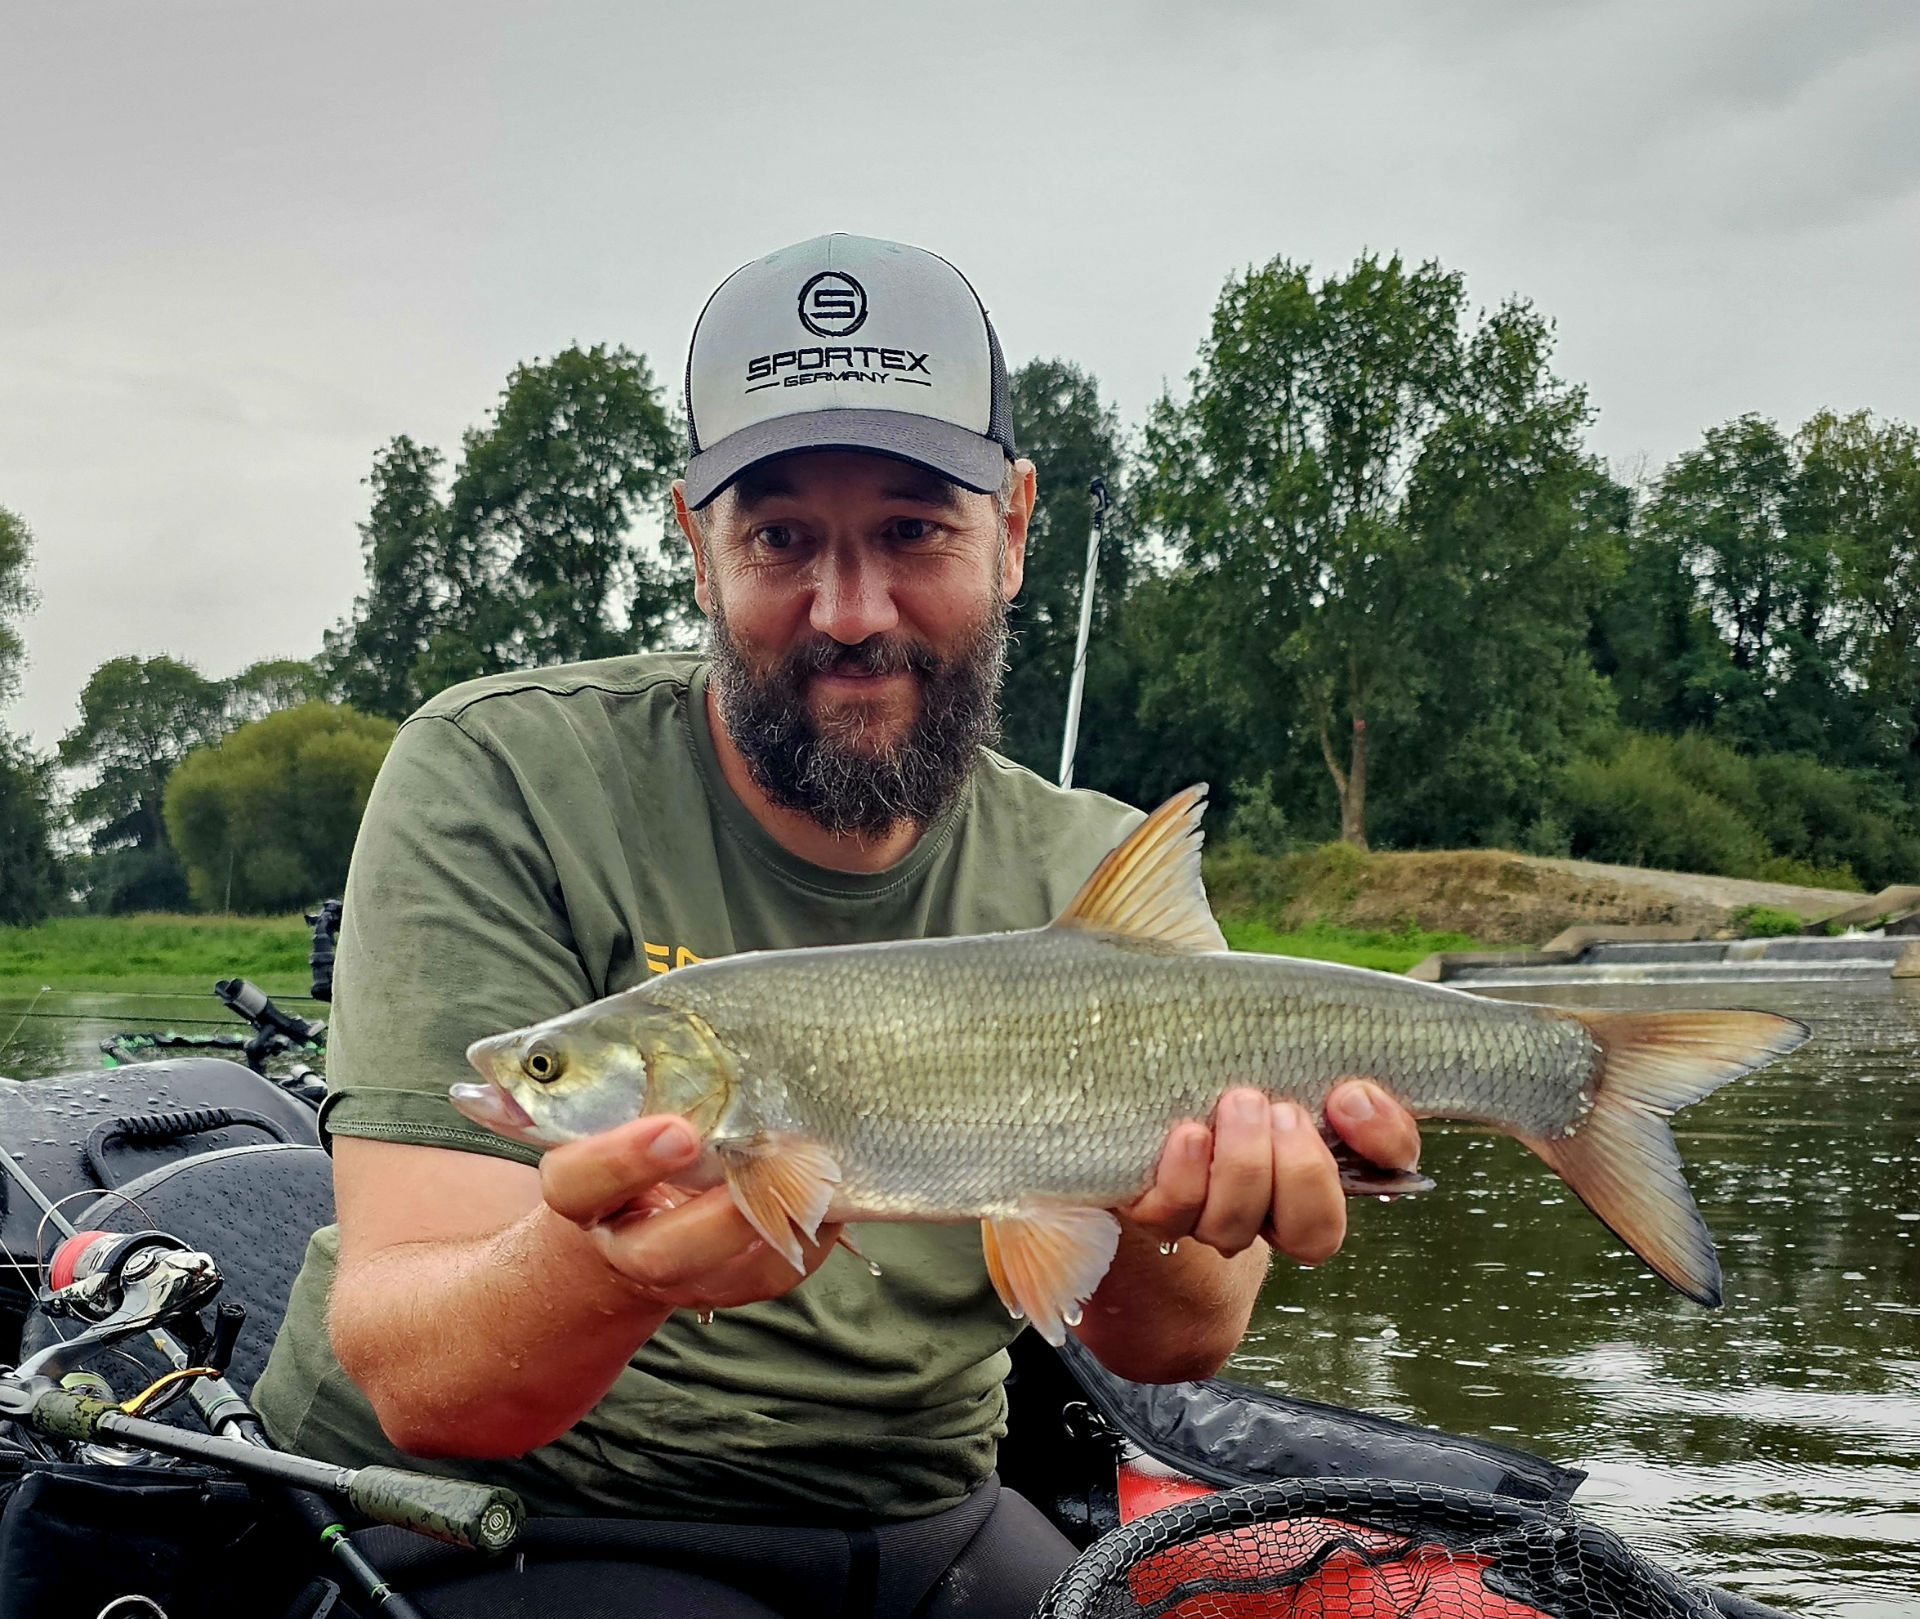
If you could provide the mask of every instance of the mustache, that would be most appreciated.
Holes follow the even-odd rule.
[[[879,676],[910,673],[926,678],[939,670],[942,662],[931,647],[911,637],[896,638],[877,634],[851,646],[824,635],[810,637],[782,658],[773,676],[795,688],[813,675],[829,673]]]

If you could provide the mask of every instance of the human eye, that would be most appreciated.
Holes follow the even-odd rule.
[[[891,524],[891,533],[895,539],[908,543],[919,543],[934,538],[940,531],[941,525],[929,519],[921,518],[898,518]]]
[[[782,552],[792,547],[796,539],[794,531],[786,525],[776,524],[759,525],[753,532],[752,539],[756,548],[767,551]]]

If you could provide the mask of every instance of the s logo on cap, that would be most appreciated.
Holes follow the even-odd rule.
[[[859,330],[868,315],[866,290],[851,276],[835,270],[813,275],[801,288],[798,301],[799,320],[808,331],[819,337],[845,337]]]

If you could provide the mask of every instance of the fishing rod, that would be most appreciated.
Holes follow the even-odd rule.
[[[1072,782],[1082,701],[1086,659],[1089,643],[1098,564],[1109,503],[1108,488],[1103,478],[1096,476],[1088,484],[1093,506],[1074,660],[1070,681],[1059,773],[1059,785],[1063,788],[1071,787]]]
[[[206,1463],[281,1486],[285,1499],[367,1597],[394,1619],[423,1619],[418,1609],[390,1585],[350,1542],[345,1527],[317,1496],[340,1498],[367,1517],[485,1552],[504,1551],[517,1537],[525,1511],[513,1491],[381,1466],[352,1469],[278,1451],[246,1401],[223,1375],[244,1315],[242,1307],[223,1304],[210,1334],[196,1315],[222,1284],[213,1260],[164,1232],[114,1234],[78,1231],[6,1149],[0,1146],[0,1168],[66,1237],[51,1264],[44,1310],[93,1323],[77,1336],[49,1346],[0,1376],[0,1415],[58,1442],[133,1446]],[[105,1381],[83,1373],[84,1386],[68,1386],[75,1364],[96,1348],[143,1334],[175,1368],[130,1400],[117,1403],[100,1395]],[[211,1432],[202,1435],[149,1420],[142,1414],[168,1404],[184,1388]],[[191,1322],[195,1344],[191,1353],[167,1324]]]

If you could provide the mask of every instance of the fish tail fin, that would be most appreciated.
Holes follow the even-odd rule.
[[[1689,1191],[1668,1122],[1672,1114],[1729,1081],[1797,1048],[1811,1032],[1796,1020],[1755,1010],[1574,1013],[1601,1048],[1603,1056],[1590,1111],[1571,1135],[1555,1138],[1519,1137],[1566,1181],[1587,1206],[1656,1273],[1689,1298],[1709,1307],[1721,1303],[1721,1274],[1712,1239]]]

